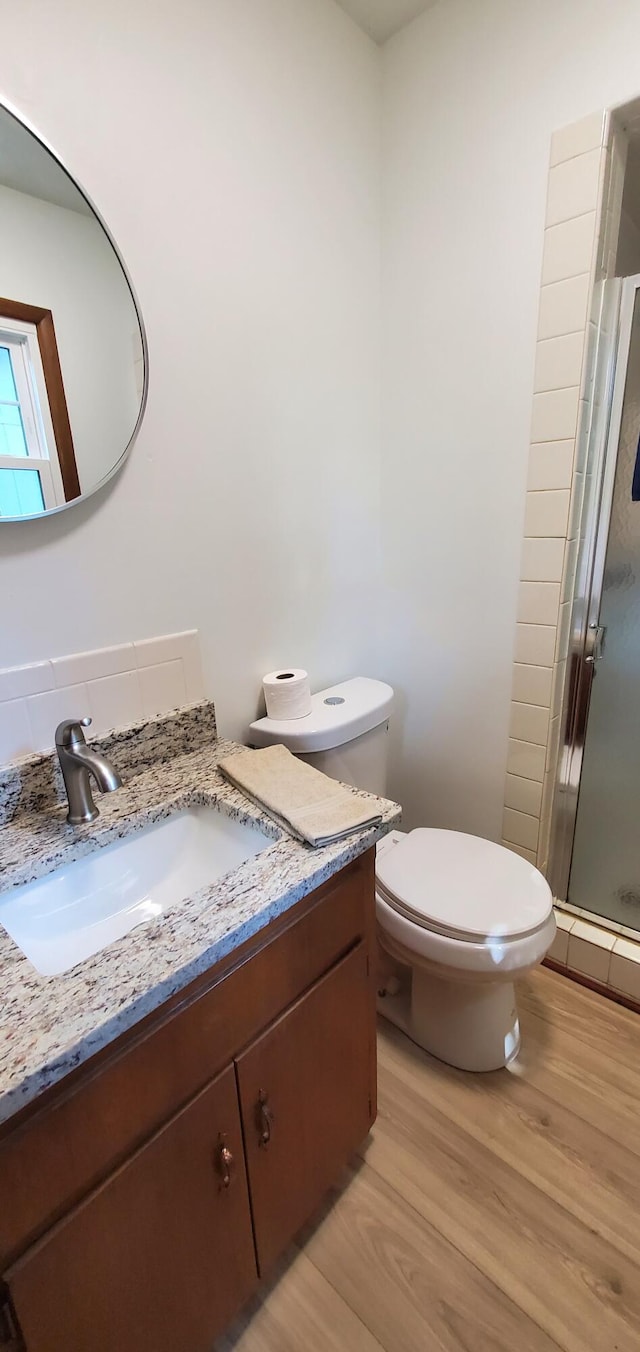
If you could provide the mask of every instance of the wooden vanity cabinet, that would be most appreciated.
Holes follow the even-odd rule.
[[[21,1334],[29,1352],[85,1352],[141,1352],[175,1352],[179,1348],[207,1351],[217,1333],[249,1295],[255,1283],[255,1258],[234,1071],[231,1066],[148,1142],[132,1159],[29,1251],[6,1275]]]
[[[20,1143],[30,1168],[39,1157],[44,1181],[42,1219],[38,1225],[33,1195],[21,1206],[21,1193],[13,1192],[14,1216],[5,1217],[0,1233],[4,1282],[0,1284],[0,1348],[41,1352],[205,1352],[318,1206],[375,1117],[375,996],[371,956],[374,916],[373,856],[371,851],[294,908],[183,996],[157,1028],[147,1019],[144,1034],[119,1051],[118,1086],[130,1066],[129,1094],[134,1095],[146,1058],[149,1075],[163,1075],[157,1047],[179,1049],[182,1030],[192,1054],[193,1088],[114,1169],[107,1154],[103,1178],[78,1200],[78,1184],[61,1199],[53,1225],[50,1167],[59,1149],[60,1111],[65,1108],[64,1127],[81,1139],[84,1106],[96,1102],[96,1077],[108,1077],[117,1048],[92,1073],[87,1068],[67,1101],[63,1091],[0,1142],[0,1198],[11,1167],[20,1164]],[[202,1044],[210,1075],[202,1088],[205,1067],[193,1053],[195,1029],[204,1020]],[[239,1029],[234,1055],[221,1067],[219,1058],[232,1036],[229,1020]],[[252,1035],[247,1037],[246,1007],[253,1011]],[[63,1174],[69,1191],[71,1164]]]

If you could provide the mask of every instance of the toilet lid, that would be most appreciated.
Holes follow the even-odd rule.
[[[542,874],[523,858],[507,848],[481,838],[453,831],[420,828],[413,831],[379,856],[376,865],[377,891],[388,904],[418,925],[446,935],[476,942],[496,936],[516,938],[535,932],[547,920],[552,908],[551,891]]]

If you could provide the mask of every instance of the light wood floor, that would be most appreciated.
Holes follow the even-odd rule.
[[[542,968],[519,988],[523,1043],[521,1057],[513,1070],[473,1076],[439,1064],[384,1022],[379,1030],[379,1117],[360,1157],[320,1222],[289,1255],[277,1279],[249,1309],[215,1352],[519,1352],[640,1352],[640,1017]]]

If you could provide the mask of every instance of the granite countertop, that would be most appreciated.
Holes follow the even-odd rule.
[[[16,885],[31,881],[191,805],[208,805],[235,819],[258,827],[272,841],[261,853],[128,934],[63,975],[42,977],[0,925],[0,1124],[93,1055],[366,850],[398,823],[400,810],[397,804],[362,793],[378,805],[382,822],[318,850],[296,841],[232,787],[217,770],[218,759],[242,747],[216,737],[214,706],[207,702],[102,739],[97,743],[126,781],[117,793],[97,797],[101,816],[85,827],[68,826],[55,760],[48,754],[0,770],[0,916],[2,893]]]

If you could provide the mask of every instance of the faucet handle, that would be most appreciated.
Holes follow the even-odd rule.
[[[86,716],[80,719],[74,719],[64,720],[58,725],[55,735],[55,743],[57,747],[67,747],[86,742],[84,736],[82,729],[91,725],[92,721],[91,717]]]

